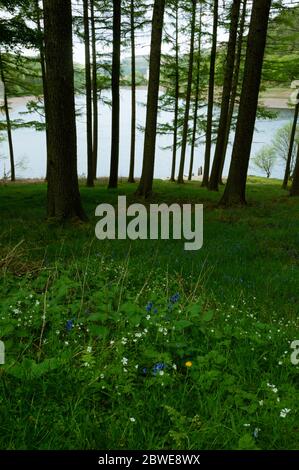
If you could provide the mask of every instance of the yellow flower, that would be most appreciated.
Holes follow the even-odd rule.
[[[193,365],[191,361],[187,361],[185,364],[186,367],[192,367],[192,365]]]

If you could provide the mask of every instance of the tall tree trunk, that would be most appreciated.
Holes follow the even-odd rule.
[[[155,156],[156,136],[159,91],[160,75],[161,50],[163,23],[165,7],[165,0],[155,0],[153,11],[152,26],[149,77],[147,105],[144,148],[142,175],[136,194],[147,197],[151,194],[153,181]]]
[[[215,69],[217,46],[218,18],[218,0],[214,0],[214,11],[213,28],[212,45],[210,61],[209,85],[208,98],[207,122],[206,137],[206,141],[204,163],[204,168],[202,186],[207,187],[209,182],[211,150],[212,140],[213,111],[214,105],[214,95],[215,73]]]
[[[83,0],[83,9],[84,31],[85,59],[85,77],[86,99],[86,115],[87,137],[87,186],[91,187],[94,186],[94,175],[93,154],[92,131],[92,98],[91,75],[90,43],[89,11],[89,0]]]
[[[282,188],[283,189],[287,189],[288,182],[290,177],[290,173],[292,157],[295,139],[297,123],[298,119],[299,111],[299,92],[297,97],[298,101],[295,108],[294,116],[291,134],[290,139],[288,154],[285,172]]]
[[[13,183],[15,180],[15,169],[14,152],[12,136],[11,122],[10,117],[8,101],[7,92],[6,82],[3,63],[1,53],[0,54],[0,60],[1,78],[4,88],[4,108],[6,119],[6,124],[8,140],[9,147],[10,165],[11,170],[10,173],[10,178]]]
[[[246,182],[256,116],[263,61],[266,42],[271,0],[253,0],[252,12],[249,30],[242,91],[241,95],[237,125],[232,157],[228,179],[224,194],[220,202],[225,205],[240,204],[246,204],[245,191],[246,193]]]
[[[136,142],[136,70],[135,47],[135,21],[134,0],[131,0],[130,9],[130,17],[131,39],[131,138],[130,161],[129,175],[128,182],[130,183],[134,183],[135,154]]]
[[[48,156],[49,140],[47,118],[48,111],[47,110],[48,100],[47,93],[46,70],[45,58],[44,45],[44,40],[42,27],[41,22],[41,17],[39,4],[39,0],[36,0],[35,3],[36,14],[37,26],[37,30],[40,37],[39,39],[40,43],[39,44],[40,60],[42,76],[43,89],[44,99],[45,119],[46,127],[46,144],[47,154]],[[46,170],[46,181],[48,177],[48,168]],[[48,162],[46,166],[48,167]]]
[[[298,146],[298,150],[295,168],[294,170],[292,186],[291,185],[290,195],[293,196],[299,196],[299,144]]]
[[[188,180],[191,181],[192,177],[194,158],[196,138],[197,128],[198,109],[199,101],[199,92],[200,76],[201,54],[201,41],[202,19],[202,5],[200,5],[199,31],[198,34],[197,69],[195,92],[195,103],[193,127],[192,138],[191,151],[189,171]]]
[[[119,140],[120,118],[120,62],[121,40],[121,0],[113,0],[113,50],[112,73],[112,117],[111,158],[109,188],[116,188],[118,183],[119,150]]]
[[[95,180],[97,177],[97,172],[98,150],[98,101],[97,78],[97,59],[96,36],[95,13],[94,0],[90,0],[91,12],[91,31],[92,53],[92,93],[93,115],[93,145],[92,149],[93,171],[93,176]]]
[[[64,0],[63,7],[60,0],[43,0],[44,10],[45,50],[47,87],[48,91],[48,130],[49,134],[48,177],[48,217],[55,217],[59,219],[78,217],[82,220],[86,218],[81,204],[77,173],[77,153],[74,87],[74,76],[72,46],[72,17],[71,0]]]
[[[226,60],[226,65],[223,88],[220,118],[219,124],[217,141],[214,158],[209,184],[209,189],[211,190],[218,191],[218,185],[225,146],[226,134],[228,123],[228,119],[229,107],[232,89],[236,51],[236,45],[239,19],[241,0],[234,0],[231,9],[231,19],[230,30]]]
[[[195,31],[196,11],[196,0],[192,0],[192,9],[191,32],[190,50],[189,57],[188,82],[187,85],[186,99],[184,119],[183,130],[181,151],[180,164],[178,178],[177,183],[184,183],[184,172],[186,152],[187,143],[188,135],[189,121],[190,107],[192,87],[193,72],[194,52]]]
[[[242,57],[242,53],[243,39],[245,26],[246,16],[247,0],[243,0],[243,6],[239,30],[236,59],[232,88],[231,96],[228,114],[228,119],[223,155],[219,177],[219,184],[223,184],[222,180],[222,176],[224,167],[226,154],[228,145],[231,127],[235,106],[237,96],[239,81],[240,69]]]
[[[174,126],[173,141],[172,164],[170,181],[175,181],[176,162],[177,152],[177,145],[178,127],[179,105],[179,83],[180,79],[179,66],[179,13],[178,0],[176,0],[175,5],[175,97],[174,120],[173,122]]]

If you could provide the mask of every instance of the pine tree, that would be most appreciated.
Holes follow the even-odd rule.
[[[72,15],[71,0],[65,0],[62,7],[61,0],[43,0],[44,10],[46,76],[48,87],[48,127],[49,137],[48,174],[48,217],[54,217],[61,220],[76,217],[86,219],[81,203],[77,173],[77,153],[74,90],[74,75],[72,49]]]
[[[220,202],[225,205],[238,204],[245,204],[246,200],[245,196],[247,175],[257,110],[259,90],[260,86],[263,62],[271,4],[271,0],[253,0],[252,12],[249,30],[243,82],[234,146],[228,179],[224,194]]]

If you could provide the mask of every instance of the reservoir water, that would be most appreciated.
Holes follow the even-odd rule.
[[[18,178],[43,178],[45,174],[46,162],[45,133],[31,128],[21,128],[13,131],[13,141],[17,166],[16,174]],[[119,176],[127,176],[129,169],[130,145],[130,131],[131,97],[130,89],[124,87],[121,92],[120,151]],[[100,100],[99,105],[99,147],[98,176],[108,176],[110,167],[111,123],[111,107]],[[265,144],[270,143],[277,130],[292,119],[293,114],[292,110],[276,110],[278,114],[277,118],[271,120],[267,119],[258,119],[252,145],[252,157]],[[172,152],[169,148],[172,143],[172,135],[157,135],[157,142],[155,173],[155,178],[167,179],[170,175]],[[78,162],[78,174],[82,176],[86,175],[87,168],[86,159],[86,130],[84,109],[85,105],[84,97],[78,96],[76,100],[77,109],[81,112],[77,118]],[[136,139],[136,177],[140,176],[141,172],[144,135],[140,127],[144,126],[146,111],[145,105],[147,92],[140,87],[137,91],[137,115],[138,127]],[[38,114],[22,114],[26,109],[26,99],[13,99],[11,106],[11,119],[38,120]],[[0,143],[0,179],[9,169],[8,150],[7,139]],[[204,151],[204,143],[198,145],[195,153],[194,174],[197,174],[197,169],[203,165]],[[278,178],[283,178],[284,166],[282,162],[278,160],[271,176]],[[159,122],[170,122],[173,118],[171,113],[161,111],[159,115]],[[249,170],[250,175],[265,175],[251,164]],[[231,150],[231,144],[228,150],[224,174],[228,173]],[[185,174],[188,174],[190,149],[188,147],[186,161]],[[104,100],[110,100],[110,92],[106,91],[103,95]],[[3,114],[0,120],[4,120]]]

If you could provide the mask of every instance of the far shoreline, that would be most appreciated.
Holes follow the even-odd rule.
[[[264,107],[270,110],[292,110],[293,108],[291,102],[290,104],[291,89],[281,88],[272,88],[260,93],[259,101],[259,105]],[[33,100],[37,98],[36,96],[28,95],[21,96],[11,97],[10,96],[9,101],[10,105],[15,106],[22,105],[27,102]],[[141,85],[136,87],[137,90],[147,90],[147,85]],[[126,85],[121,87],[121,89],[130,90],[130,86]],[[161,87],[161,92],[163,89]]]

